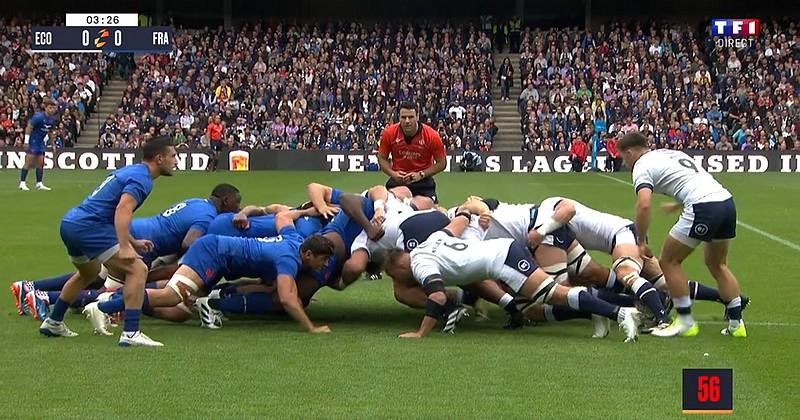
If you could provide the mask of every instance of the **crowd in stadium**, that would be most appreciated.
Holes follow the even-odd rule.
[[[27,121],[39,110],[42,99],[49,96],[58,102],[59,110],[59,123],[56,131],[59,135],[55,140],[57,147],[73,147],[86,120],[92,114],[103,87],[109,78],[110,59],[102,55],[84,54],[31,55],[28,51],[28,37],[31,25],[14,19],[0,18],[0,145],[13,146],[22,146]]]
[[[492,59],[498,46],[520,50],[520,60],[501,66],[523,90],[517,101],[521,117],[522,151],[567,150],[575,139],[587,142],[596,136],[602,148],[605,141],[637,129],[653,137],[655,146],[682,149],[738,150],[793,149],[800,129],[797,22],[762,22],[762,34],[749,49],[716,48],[712,38],[699,35],[697,27],[646,23],[604,25],[592,33],[571,29],[509,31],[507,25],[466,24],[460,25],[366,25],[358,23],[269,27],[256,24],[229,30],[177,31],[173,54],[140,56],[135,66],[117,65],[118,59],[84,54],[31,55],[26,52],[29,27],[7,20],[0,29],[0,137],[8,146],[20,143],[25,124],[41,97],[52,95],[62,110],[57,143],[61,148],[73,145],[113,68],[130,81],[118,110],[101,125],[97,147],[135,148],[152,135],[169,134],[180,148],[208,146],[210,135],[221,136],[230,148],[374,150],[382,129],[395,118],[398,103],[410,99],[419,103],[420,119],[439,131],[448,150],[490,150],[497,130],[493,120],[492,90],[504,98],[509,94]],[[208,130],[219,115],[223,130]]]
[[[566,150],[573,138],[614,137],[638,130],[652,137],[656,147],[679,149],[736,150],[792,149],[800,128],[798,93],[798,30],[796,22],[781,24],[764,23],[761,36],[750,48],[737,51],[729,48],[717,48],[712,37],[698,38],[695,27],[677,25],[637,24],[628,28],[618,23],[602,27],[594,33],[572,30],[526,31],[523,35],[519,74],[523,89],[519,102],[525,150]]]

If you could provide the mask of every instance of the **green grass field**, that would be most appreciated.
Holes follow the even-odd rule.
[[[17,316],[10,292],[0,293],[0,418],[231,418],[276,417],[287,418],[664,418],[681,416],[681,369],[687,367],[733,367],[736,416],[750,418],[797,418],[800,402],[797,384],[797,352],[800,347],[799,291],[800,251],[741,226],[728,261],[753,303],[745,312],[749,338],[737,341],[720,336],[722,305],[703,302],[695,306],[696,317],[703,322],[698,338],[662,339],[644,336],[635,344],[625,344],[616,328],[606,340],[592,340],[590,323],[575,321],[510,332],[500,329],[505,316],[495,311],[490,322],[463,321],[456,336],[437,335],[421,341],[403,341],[396,336],[417,326],[421,314],[394,302],[389,281],[359,282],[344,292],[322,290],[309,310],[312,320],[332,326],[331,335],[315,336],[301,332],[296,322],[279,318],[228,321],[220,331],[201,330],[195,320],[179,325],[150,319],[144,320],[143,331],[166,345],[163,349],[120,349],[114,337],[93,336],[88,321],[73,313],[66,320],[80,336],[73,339],[46,339],[39,336],[35,320]],[[5,218],[0,229],[0,276],[4,283],[59,274],[71,268],[58,234],[59,219],[103,179],[105,172],[46,172],[46,182],[53,192],[17,192],[18,171],[0,171],[0,198]],[[565,195],[602,210],[632,217],[634,195],[630,186],[593,174],[481,174],[446,174],[438,177],[440,200],[448,206],[470,194],[496,197],[508,201],[535,202],[547,196]],[[157,180],[154,192],[136,215],[149,216],[186,197],[204,197],[217,182],[232,182],[242,190],[244,203],[302,202],[307,182],[317,181],[355,192],[385,180],[378,174],[334,174],[322,172],[253,172],[249,173],[182,173]],[[800,176],[783,174],[733,174],[717,176],[735,195],[741,222],[796,244],[800,239],[796,213],[800,207]],[[657,213],[649,235],[656,251],[675,217]],[[691,278],[714,284],[702,264],[702,255],[693,255],[687,265]],[[628,173],[616,177],[629,182]],[[606,256],[594,256],[607,265]]]

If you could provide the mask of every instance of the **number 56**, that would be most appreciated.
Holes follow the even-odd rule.
[[[702,375],[698,377],[698,391],[697,398],[699,402],[718,402],[720,398],[720,380],[718,376],[712,376]]]

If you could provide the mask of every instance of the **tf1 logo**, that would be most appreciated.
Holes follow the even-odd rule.
[[[754,37],[760,35],[760,19],[713,19],[711,23],[711,36],[726,37],[715,40],[718,47],[729,47],[744,48],[753,45]]]

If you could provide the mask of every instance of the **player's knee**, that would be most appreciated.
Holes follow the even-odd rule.
[[[537,304],[548,303],[550,302],[554,295],[558,286],[556,282],[551,276],[547,276],[544,280],[538,281],[538,284],[534,283],[535,289],[531,292],[527,293],[529,298],[532,302]],[[533,277],[537,273],[535,273],[527,280],[530,281],[537,282]]]
[[[161,290],[165,292],[168,290],[175,293],[166,293],[167,296],[171,296],[170,302],[175,301],[173,304],[177,304],[184,301],[192,295],[196,295],[199,290],[199,286],[191,279],[181,274],[175,273],[167,284],[166,288]]]
[[[569,271],[568,266],[566,262],[562,262],[543,267],[542,268],[546,274],[552,277],[557,283],[562,284],[567,282],[569,277]]]

